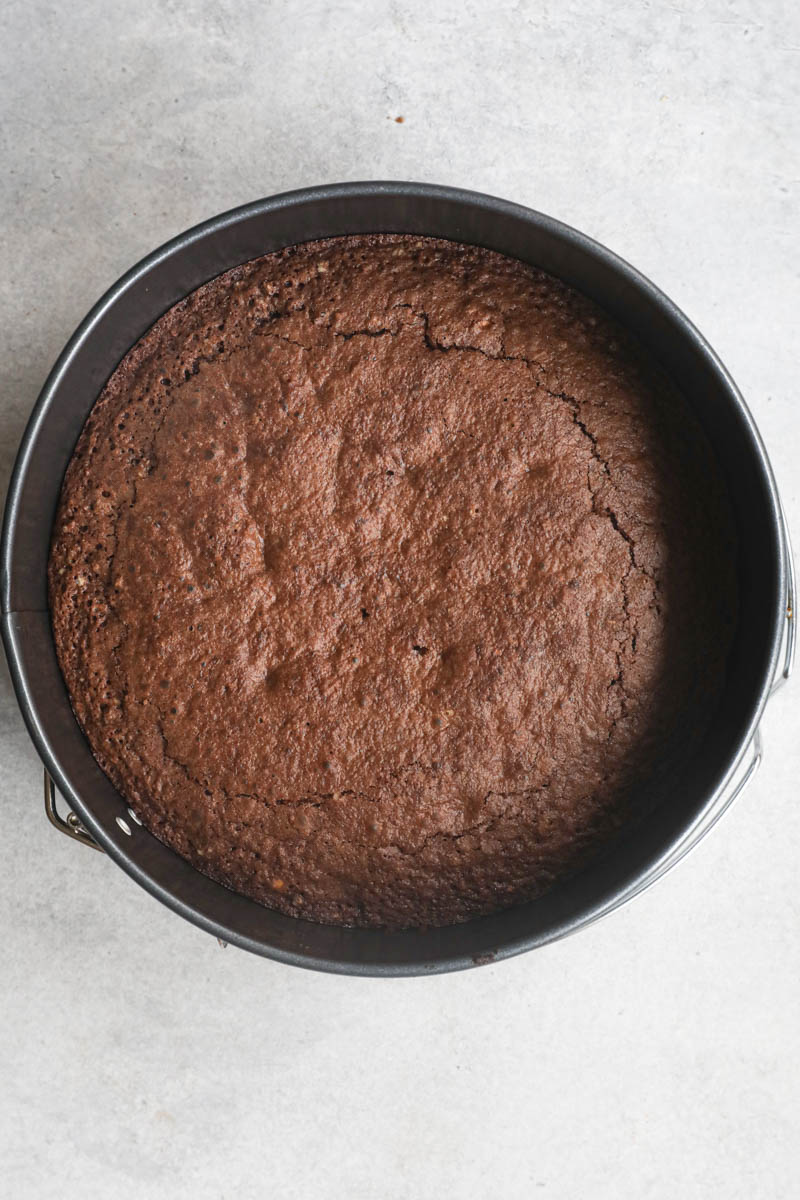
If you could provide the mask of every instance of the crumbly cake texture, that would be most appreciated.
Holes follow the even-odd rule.
[[[588,300],[539,270],[486,250],[433,239],[380,234],[307,243],[252,261],[215,279],[170,310],[121,362],[90,414],[66,474],[50,557],[50,601],[58,655],[76,715],[97,760],[149,830],[209,876],[271,907],[322,922],[395,927],[448,924],[529,900],[584,864],[630,816],[633,786],[653,771],[675,729],[701,737],[720,690],[733,620],[732,525],[712,453],[688,407],[623,331]]]

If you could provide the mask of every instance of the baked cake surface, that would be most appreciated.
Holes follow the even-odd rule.
[[[459,921],[534,897],[585,861],[628,817],[630,788],[653,768],[672,729],[689,725],[699,737],[721,686],[732,587],[730,522],[713,458],[686,404],[624,333],[592,303],[540,271],[482,249],[437,240],[385,235],[310,242],[246,264],[209,283],[167,313],[120,364],[91,412],[66,475],[50,554],[50,597],[56,645],[75,713],[101,766],[151,831],[217,881],[285,912],[335,924],[411,926]]]

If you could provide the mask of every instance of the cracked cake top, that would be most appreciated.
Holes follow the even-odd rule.
[[[261,258],[218,277],[169,311],[122,361],[91,413],[66,474],[49,563],[52,617],[58,653],[75,712],[99,763],[150,830],[214,879],[284,912],[340,924],[407,926],[450,923],[529,899],[584,863],[630,814],[632,787],[653,769],[676,729],[701,737],[720,687],[731,622],[731,523],[712,454],[688,407],[631,339],[591,302],[537,269],[479,248],[430,239],[380,234],[312,242]]]

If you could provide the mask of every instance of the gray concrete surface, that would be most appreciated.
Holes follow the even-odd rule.
[[[438,1200],[439,1196],[616,1200],[681,1197],[768,1200],[798,1196],[800,956],[798,878],[800,739],[797,684],[774,700],[765,723],[766,764],[738,806],[687,863],[627,910],[583,935],[524,958],[455,977],[388,982],[314,976],[228,950],[160,907],[107,861],[55,834],[41,812],[39,764],[20,720],[3,665],[0,669],[0,901],[3,923],[0,1041],[0,1194],[18,1200],[260,1199]],[[164,239],[201,218],[262,195],[313,182],[377,177],[433,180],[486,190],[550,212],[598,237],[648,273],[697,321],[743,388],[764,434],[800,544],[797,348],[800,113],[800,18],[791,0],[457,2],[288,3],[176,0],[145,4],[104,0],[6,0],[0,8],[1,219],[0,492],[4,490],[19,436],[50,363],[87,307],[123,269]]]

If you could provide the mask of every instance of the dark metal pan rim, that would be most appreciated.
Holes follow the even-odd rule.
[[[27,728],[49,774],[93,838],[139,884],[180,915],[224,941],[286,963],[336,973],[368,975],[411,975],[455,970],[505,958],[564,937],[604,915],[659,877],[666,865],[692,845],[695,829],[702,829],[729,794],[751,748],[785,650],[785,675],[790,668],[792,621],[787,627],[787,595],[793,594],[790,551],[775,480],[761,437],[741,393],[711,347],[677,306],[630,264],[587,236],[548,216],[492,196],[433,184],[385,181],[326,185],[289,192],[244,205],[200,224],[167,242],[125,273],[99,300],[73,334],[48,377],[23,436],[7,496],[0,553],[0,597],[2,601],[2,631],[14,685]],[[448,930],[440,931],[433,944],[418,936],[419,947],[387,962],[379,945],[387,936],[374,931],[338,931],[341,940],[357,932],[362,950],[355,954],[318,953],[309,948],[270,944],[191,904],[158,882],[125,844],[127,839],[102,825],[74,784],[53,743],[31,687],[32,679],[24,658],[24,617],[47,611],[44,607],[15,608],[12,603],[15,544],[23,518],[23,492],[38,438],[72,361],[116,303],[160,264],[220,232],[256,217],[332,201],[363,201],[383,197],[457,205],[519,220],[604,266],[650,303],[691,347],[713,377],[744,432],[768,499],[768,522],[763,531],[775,564],[771,629],[752,696],[748,719],[741,723],[727,759],[711,781],[705,801],[675,837],[656,848],[632,870],[618,872],[614,883],[578,912],[571,912],[539,932],[480,937],[479,926],[499,923],[496,916],[469,923],[476,932],[473,951],[443,946]],[[299,927],[311,928],[311,923],[287,917]],[[757,747],[747,777],[761,755]],[[471,240],[453,229],[454,240]]]

